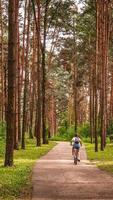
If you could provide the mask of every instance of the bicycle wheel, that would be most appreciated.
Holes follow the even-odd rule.
[[[77,159],[74,155],[74,164],[77,165]]]

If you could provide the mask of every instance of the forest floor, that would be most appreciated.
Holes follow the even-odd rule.
[[[32,169],[35,163],[40,157],[44,155],[57,144],[53,142],[48,143],[50,144],[48,145],[42,145],[42,147],[36,147],[36,143],[35,139],[26,139],[26,150],[22,150],[21,148],[17,151],[14,152],[14,166],[10,168],[11,167],[8,167],[4,168],[3,163],[4,163],[5,143],[5,138],[4,140],[0,138],[0,200],[9,200],[22,199],[27,200],[31,198],[31,194],[32,188],[31,181]]]
[[[32,200],[82,200],[82,199],[86,200],[90,199],[91,200],[103,200],[107,199],[108,200],[112,199],[113,200],[113,176],[104,171],[103,171],[99,169],[93,164],[89,161],[87,159],[86,152],[84,146],[81,149],[80,158],[81,156],[81,161],[78,165],[74,165],[73,162],[73,158],[71,155],[71,147],[69,143],[67,142],[58,142],[58,145],[53,148],[48,154],[44,156],[39,160],[37,162],[35,166],[33,171],[32,182],[33,185]]]

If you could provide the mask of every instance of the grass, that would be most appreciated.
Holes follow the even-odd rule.
[[[85,145],[87,153],[88,159],[97,165],[100,169],[104,170],[113,174],[113,144],[108,143],[104,151],[95,152],[94,149],[94,144],[85,143]]]
[[[51,141],[69,141],[69,137],[68,139],[65,135],[58,135],[54,136],[52,139],[51,137]]]
[[[34,165],[35,161],[45,154],[56,145],[54,144],[56,143],[52,142],[51,141],[49,145],[42,145],[42,147],[36,147],[34,139],[27,139],[26,146],[26,150],[21,150],[15,151],[14,156],[14,167],[10,168],[4,168],[3,165],[4,146],[4,140],[0,141],[0,200],[13,200],[21,198],[29,200],[27,199],[29,199],[32,187],[31,186],[31,181],[32,169]]]

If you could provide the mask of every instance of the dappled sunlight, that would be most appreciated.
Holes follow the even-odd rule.
[[[86,148],[88,156],[89,159],[93,161],[94,160],[95,162],[95,160],[99,161],[97,160],[104,161],[112,161],[113,159],[113,144],[108,143],[106,146],[105,150],[103,151],[100,150],[100,143],[99,146],[99,151],[97,152],[94,151],[94,144],[89,144],[91,143],[87,144],[89,143],[85,143]]]
[[[102,170],[109,172],[113,174],[113,161],[106,161],[104,162],[100,162],[97,166]]]
[[[29,164],[32,163],[30,164],[34,163],[34,159],[29,159],[24,158],[20,159],[15,159],[15,164],[16,166],[21,164],[21,165],[25,163],[25,164]]]
[[[113,167],[113,161],[105,161],[99,162],[98,160],[98,166],[99,166],[103,165],[108,166],[108,165]]]

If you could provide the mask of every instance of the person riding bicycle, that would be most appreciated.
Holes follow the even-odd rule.
[[[80,161],[79,157],[78,159],[78,155],[81,145],[82,147],[82,142],[80,138],[76,133],[75,135],[72,139],[72,154],[74,157],[74,153],[78,161]]]

